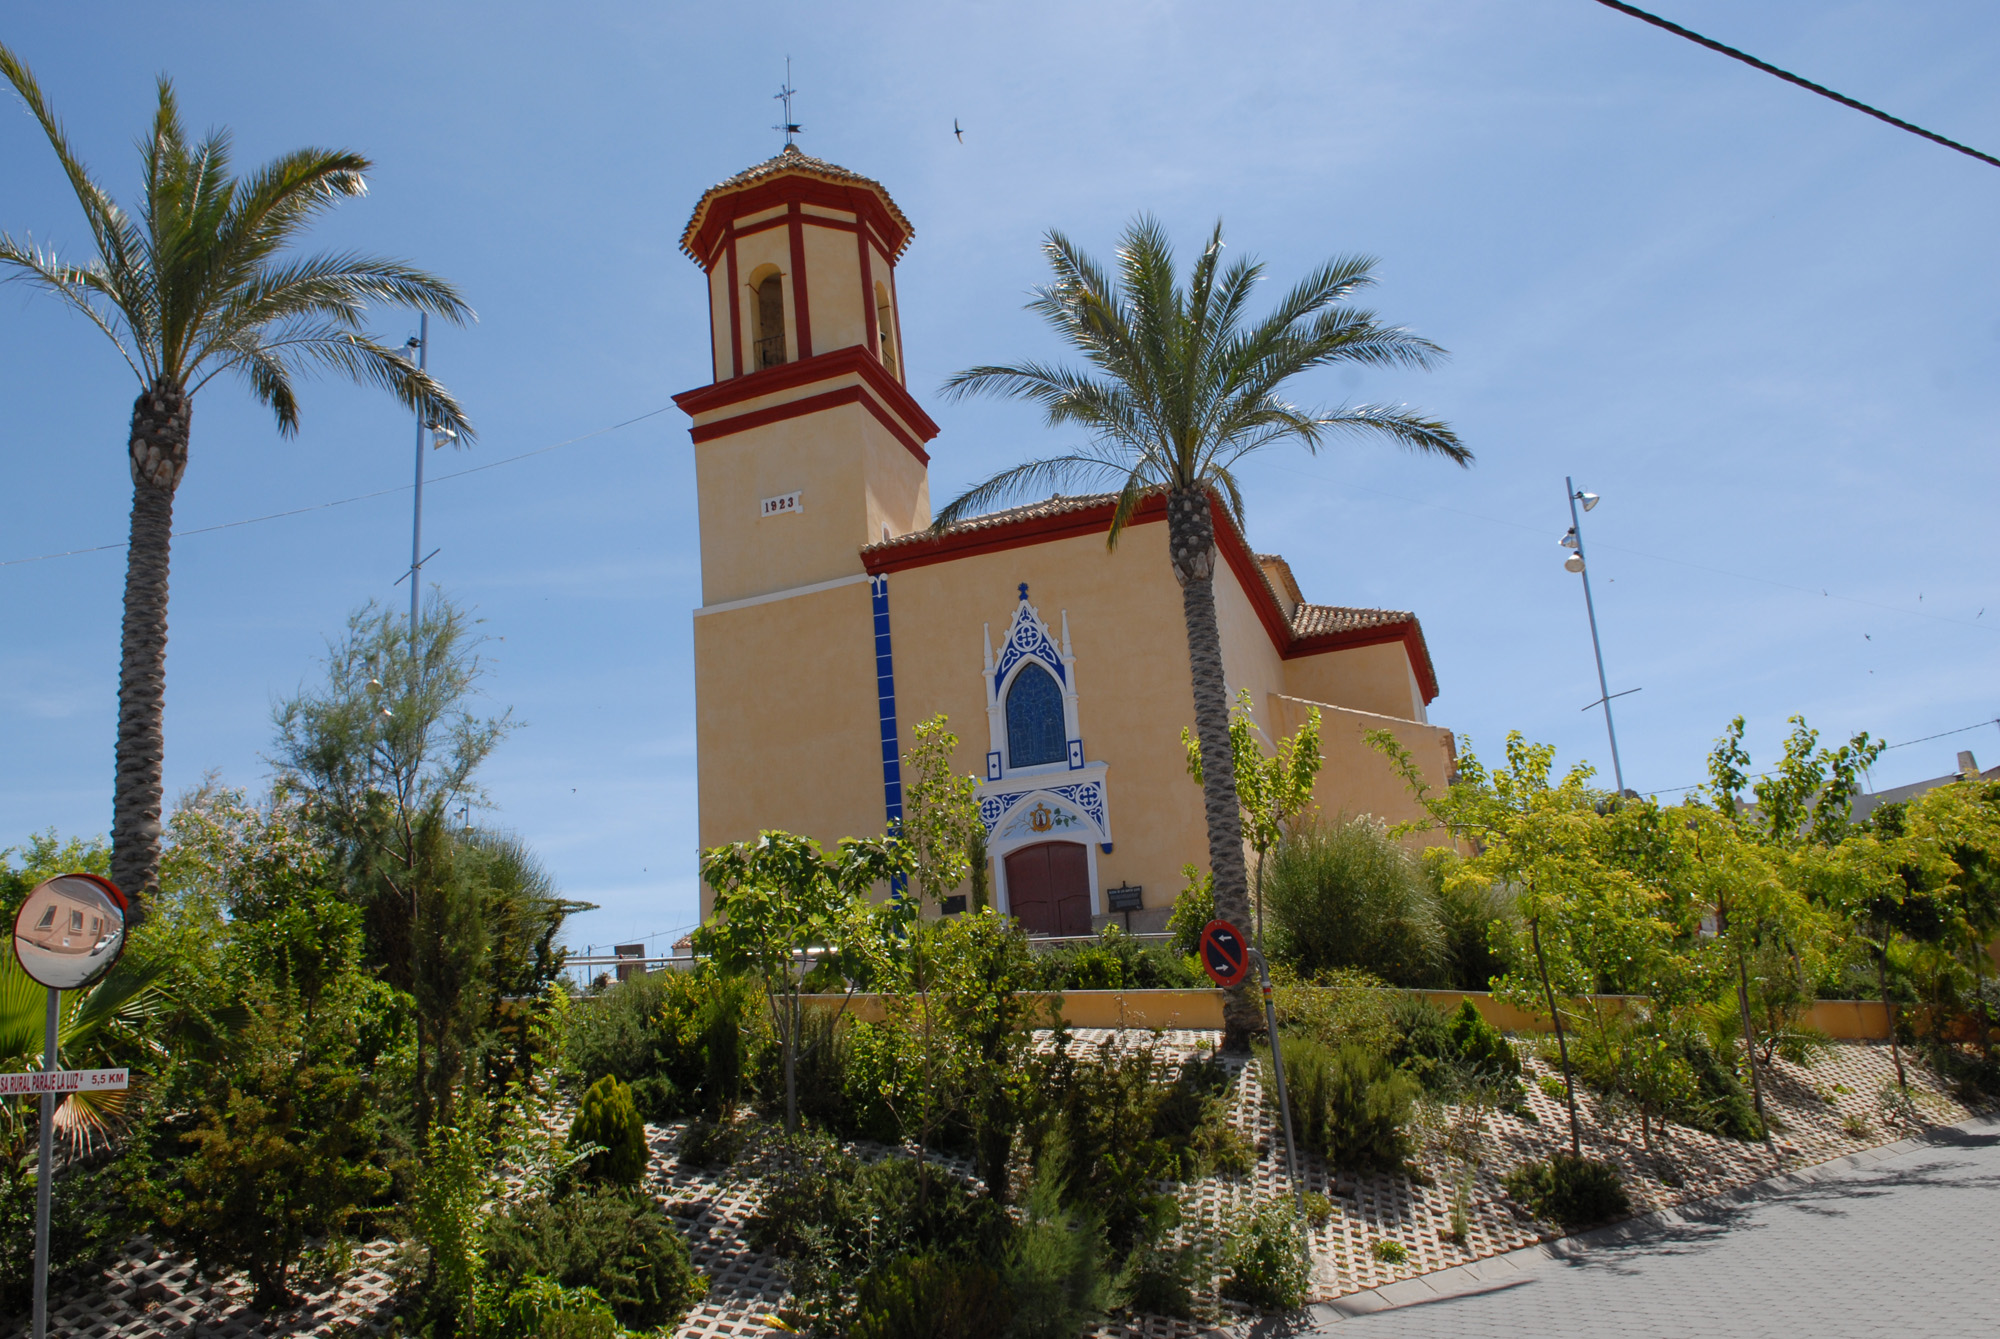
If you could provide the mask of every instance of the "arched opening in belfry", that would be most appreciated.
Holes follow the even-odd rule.
[[[784,329],[784,310],[782,276],[775,271],[755,285],[756,306],[755,369],[762,369],[781,365],[788,362]]]

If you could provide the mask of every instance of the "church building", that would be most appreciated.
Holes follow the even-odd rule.
[[[680,242],[707,277],[714,381],[675,398],[691,419],[700,528],[702,606],[694,612],[700,841],[704,848],[783,828],[821,841],[881,833],[902,814],[900,758],[916,724],[942,712],[960,741],[954,770],[978,777],[995,903],[1037,934],[1083,934],[1109,922],[1161,929],[1189,864],[1208,865],[1201,792],[1188,775],[1180,731],[1194,719],[1181,595],[1168,561],[1164,495],[1148,500],[1108,551],[1112,496],[1060,496],[933,529],[927,464],[939,430],[909,388],[897,272],[913,227],[881,184],[790,147],[703,194]],[[1362,734],[1389,729],[1440,788],[1452,770],[1452,733],[1426,719],[1438,682],[1417,618],[1407,612],[1308,603],[1284,558],[1257,550],[1218,504],[1215,592],[1230,700],[1246,689],[1267,738],[1292,732],[1318,707],[1324,759],[1315,801],[1327,818],[1367,813],[1395,822],[1417,812],[1402,783]]]

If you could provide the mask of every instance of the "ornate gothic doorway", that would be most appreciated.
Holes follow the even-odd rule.
[[[1089,935],[1092,921],[1087,848],[1080,843],[1055,841],[1020,848],[1004,857],[1009,909],[1029,934],[1058,935]]]

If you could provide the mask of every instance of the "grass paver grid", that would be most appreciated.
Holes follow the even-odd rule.
[[[1309,1232],[1313,1258],[1311,1299],[1321,1301],[1394,1285],[1418,1275],[1486,1260],[1560,1235],[1516,1206],[1499,1183],[1505,1169],[1568,1147],[1567,1111],[1535,1081],[1555,1071],[1524,1048],[1530,1122],[1499,1111],[1489,1116],[1470,1196],[1470,1229],[1463,1243],[1447,1240],[1454,1169],[1433,1139],[1422,1139],[1410,1174],[1334,1172],[1317,1156],[1301,1156],[1301,1188],[1323,1192],[1336,1207],[1331,1219]],[[1580,1100],[1585,1153],[1618,1165],[1637,1213],[1662,1210],[1975,1114],[1906,1054],[1913,1109],[1898,1113],[1878,1100],[1895,1075],[1886,1043],[1840,1043],[1809,1068],[1778,1059],[1766,1068],[1767,1103],[1781,1124],[1770,1150],[1678,1126],[1645,1150],[1636,1121],[1600,1110],[1594,1098]],[[139,1237],[101,1276],[98,1290],[59,1300],[52,1312],[53,1332],[117,1339],[145,1336],[362,1336],[387,1330],[395,1308],[397,1244],[378,1240],[356,1247],[350,1272],[341,1280],[296,1279],[303,1303],[289,1314],[265,1316],[250,1310],[247,1279],[203,1282],[191,1265]],[[742,1234],[759,1200],[759,1178],[772,1164],[772,1149],[756,1140],[735,1166],[712,1171],[683,1166],[674,1151],[687,1121],[646,1127],[652,1158],[646,1182],[685,1234],[695,1267],[710,1278],[710,1291],[675,1331],[676,1339],[770,1335],[765,1321],[788,1291],[782,1261],[749,1247]],[[1204,1241],[1219,1251],[1236,1219],[1258,1204],[1290,1196],[1276,1114],[1265,1099],[1259,1063],[1223,1057],[1232,1074],[1232,1121],[1258,1152],[1249,1174],[1214,1177],[1179,1188],[1183,1216],[1176,1241]],[[1214,1047],[1214,1031],[1075,1029],[1072,1044],[1078,1048],[1154,1046],[1162,1059],[1181,1060]],[[1218,1322],[1234,1329],[1250,1317],[1245,1307],[1225,1301],[1203,1323],[1141,1316],[1095,1330],[1096,1339],[1193,1339]],[[1380,1241],[1398,1241],[1408,1255],[1401,1265],[1377,1259],[1372,1248]],[[967,1179],[974,1171],[965,1159],[937,1157],[938,1164]],[[870,1158],[896,1153],[885,1146],[854,1144],[851,1151]],[[25,1321],[3,1332],[7,1339],[26,1332]]]

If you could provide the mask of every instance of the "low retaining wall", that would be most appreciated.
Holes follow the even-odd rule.
[[[1073,990],[1060,994],[1062,1017],[1077,1028],[1221,1029],[1223,991],[1212,989],[1154,989],[1150,990]],[[1814,1005],[1805,1022],[1836,1040],[1888,1040],[1888,1013],[1880,1001],[1822,1000]],[[1503,1030],[1513,1032],[1545,1032],[1553,1030],[1545,1016],[1523,1011],[1485,992],[1413,991],[1447,1012],[1455,1011],[1462,1000],[1470,1000],[1485,1019]],[[808,995],[805,1000],[816,1007],[838,1008],[845,998],[848,1012],[858,1020],[874,1022],[884,1018],[883,996],[859,995]],[[1594,1002],[1622,1008],[1630,996],[1597,996]],[[1059,997],[1043,993],[1044,1008]]]

